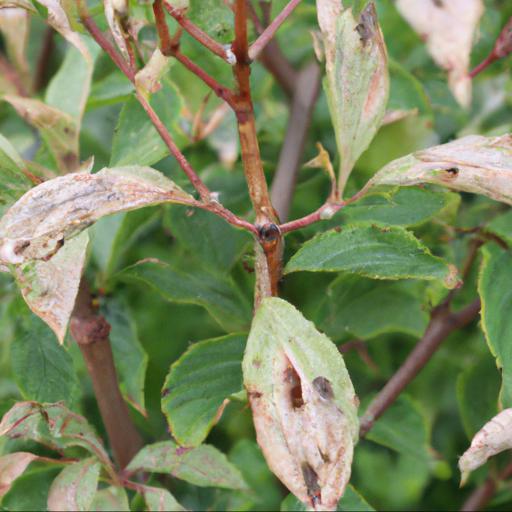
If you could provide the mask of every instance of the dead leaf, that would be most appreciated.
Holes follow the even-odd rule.
[[[461,474],[461,486],[465,484],[468,478],[470,473],[486,463],[489,458],[505,450],[512,449],[512,409],[509,408],[504,410],[494,417],[479,430],[473,438],[470,447],[460,458],[458,463]]]
[[[341,355],[332,342],[322,334],[290,304],[279,298],[264,298],[256,313],[247,344],[243,364],[244,382],[251,404],[258,442],[272,471],[302,502],[316,510],[334,510],[350,478],[353,448],[358,436],[357,398]]]
[[[124,58],[129,61],[129,52],[122,20],[127,18],[128,12],[128,2],[125,0],[104,0],[104,10],[106,19],[115,42]]]
[[[409,186],[424,183],[438,184],[456,190],[481,194],[501,202],[512,204],[512,134],[496,137],[487,137],[475,135],[464,137],[445,144],[419,151],[391,162],[378,172],[370,181],[365,188],[377,185],[390,185]]]
[[[470,54],[476,29],[484,10],[483,0],[397,0],[397,8],[402,15],[426,43],[429,52],[436,63],[448,72],[448,82],[454,96],[462,106],[469,107],[471,100],[471,80],[468,75],[470,60]]]
[[[135,82],[136,86],[143,94],[147,95],[158,92],[161,87],[160,80],[168,70],[170,65],[170,57],[164,56],[158,47],[156,48],[147,64],[135,75]]]

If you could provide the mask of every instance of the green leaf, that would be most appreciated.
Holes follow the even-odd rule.
[[[144,393],[144,388],[148,357],[139,339],[136,325],[131,312],[126,303],[118,299],[110,298],[102,303],[101,312],[105,317],[111,327],[109,338],[112,348],[120,388],[124,398],[142,414],[146,416]]]
[[[489,354],[487,357],[483,357],[476,363],[464,369],[459,375],[457,381],[457,396],[460,414],[468,438],[472,438],[485,422],[490,418],[494,417],[498,412],[498,405],[501,380],[494,361]]]
[[[117,269],[121,268],[127,252],[137,241],[142,236],[153,226],[162,212],[157,208],[153,209],[151,207],[133,211],[115,214],[101,219],[91,227],[92,252],[96,263],[99,267],[105,279],[110,278]]]
[[[58,71],[53,77],[46,90],[45,101],[46,104],[68,114],[74,119],[77,131],[79,132],[82,118],[90,90],[93,70],[95,60],[101,49],[91,39],[83,37],[83,41],[87,46],[91,58],[88,62],[79,51],[74,47],[69,47],[63,62]]]
[[[4,214],[7,208],[32,187],[32,183],[26,174],[26,167],[23,161],[9,141],[0,134],[0,217]]]
[[[353,512],[361,512],[366,511],[370,512],[375,510],[355,489],[352,485],[348,485],[343,496],[338,504],[336,511]],[[289,494],[281,503],[281,512],[297,512],[310,510],[305,505],[296,498],[293,494]]]
[[[30,464],[32,462],[38,458],[38,456],[27,452],[14,452],[0,457],[0,499],[9,491],[14,481],[22,475]]]
[[[386,410],[382,416],[374,425],[366,437],[368,439],[405,455],[414,457],[420,460],[430,462],[432,458],[429,440],[430,436],[430,427],[427,419],[425,415],[418,405],[406,395],[402,395],[391,407]]]
[[[324,41],[326,65],[326,79],[324,83],[332,121],[334,126],[337,144],[341,159],[339,185],[342,190],[358,158],[368,147],[379,128],[384,115],[389,93],[389,77],[387,67],[387,52],[378,22],[374,4],[370,3],[356,20],[351,9],[347,9],[336,17],[333,12],[326,13],[332,15],[324,18],[319,10],[319,22]]]
[[[10,95],[6,95],[1,98],[11,104],[22,118],[34,127],[38,129],[53,158],[58,169],[63,173],[75,170],[79,167],[78,135],[78,130],[74,119],[69,115],[38,100],[24,97]]]
[[[90,510],[96,512],[107,512],[111,511],[130,512],[127,493],[123,487],[115,486],[110,486],[97,492],[92,502]]]
[[[504,240],[508,244],[512,244],[512,210],[510,210],[505,213],[498,215],[487,225],[486,230],[496,235]]]
[[[230,278],[217,276],[194,269],[193,273],[187,274],[176,271],[170,266],[164,263],[156,261],[143,261],[122,271],[119,275],[122,280],[138,281],[142,282],[161,294],[163,298],[171,302],[196,304],[205,308],[226,332],[241,331],[246,330],[250,322],[251,310],[249,302]]]
[[[190,6],[188,16],[193,22],[199,26],[206,32],[214,38],[227,43],[232,41],[234,36],[233,29],[233,18],[232,13],[223,0],[189,0]]]
[[[132,97],[124,106],[119,116],[112,145],[112,150],[110,166],[139,165],[151,165],[162,159],[170,153],[143,108],[135,97]],[[151,97],[150,103],[172,135],[177,145],[181,148],[187,141],[179,125],[180,120],[182,117],[183,101],[176,88],[170,80],[164,78],[161,90]]]
[[[455,190],[481,194],[501,202],[512,204],[512,136],[487,137],[476,135],[470,135],[445,144],[419,151],[393,161],[380,170],[368,183],[367,187],[378,185],[393,185],[408,186],[429,183],[441,185]]]
[[[357,398],[342,357],[334,344],[288,302],[277,298],[264,298],[255,314],[243,361],[244,384],[250,400],[258,442],[272,471],[302,502],[312,506],[317,502],[326,508],[334,508],[345,488],[350,476],[353,448],[358,436]]]
[[[0,263],[19,264],[29,260],[45,260],[54,255],[65,242],[82,231],[100,218],[117,212],[126,211],[167,202],[188,202],[193,198],[158,171],[147,167],[104,168],[96,174],[82,173],[74,173],[49,180],[32,189],[17,202],[0,221]]]
[[[489,347],[492,354],[496,359],[496,363],[502,374],[502,384],[500,399],[503,407],[512,407],[512,329],[510,311],[512,307],[512,254],[493,245],[487,245],[482,248],[483,260],[478,285],[479,294],[482,302],[481,317],[481,324]]]
[[[251,239],[246,232],[235,229],[230,225],[213,213],[198,209],[192,210],[179,206],[169,208],[166,215],[167,220],[172,233],[177,239],[179,243],[185,247],[205,265],[214,270],[225,272],[229,271],[240,256],[242,252]]]
[[[93,82],[87,104],[87,108],[97,108],[117,103],[129,101],[134,88],[132,83],[119,71],[116,70],[100,80]]]
[[[369,194],[358,201],[348,205],[340,211],[340,214],[335,216],[338,225],[340,216],[344,223],[371,222],[376,222],[389,225],[408,226],[417,226],[432,219],[459,197],[455,194],[443,193],[415,187],[413,188],[400,188],[389,191]]]
[[[320,327],[328,336],[335,340],[342,340],[350,336],[365,340],[390,332],[399,332],[420,338],[427,325],[429,316],[425,310],[422,298],[422,284],[415,282],[388,282],[371,280],[353,275],[342,275],[330,284],[325,297],[320,306],[316,316]]]
[[[441,280],[450,289],[458,284],[456,268],[435,256],[411,233],[400,227],[382,227],[375,225],[349,225],[338,231],[334,230],[318,235],[304,244],[286,265],[285,273],[301,271],[349,272],[376,279],[406,279]]]
[[[180,445],[197,446],[204,440],[213,426],[218,420],[217,415],[222,411],[224,402],[230,395],[239,392],[242,388],[242,372],[241,363],[245,346],[246,335],[232,335],[194,343],[172,366],[164,384],[162,392],[162,410],[166,416],[172,435]]]
[[[71,464],[61,471],[50,488],[48,496],[48,511],[89,511],[96,493],[101,466],[95,458],[89,458],[82,461]]]
[[[131,472],[144,471],[168,474],[201,487],[217,487],[242,490],[246,489],[246,485],[240,473],[227,459],[225,455],[212,446],[208,445],[202,445],[196,448],[183,448],[170,441],[165,441],[145,446],[132,460],[126,469]]]
[[[34,441],[59,450],[72,446],[82,447],[93,454],[105,465],[111,465],[110,460],[100,440],[85,418],[72,412],[60,403],[50,404],[40,404],[36,402],[18,402],[4,415],[0,424],[0,437],[5,435],[9,438],[14,439],[20,438]]]
[[[24,399],[45,402],[70,401],[78,383],[72,360],[65,348],[57,343],[53,334],[43,322],[30,313],[15,337],[11,346],[11,361],[14,377]]]
[[[151,512],[155,511],[158,512],[179,512],[187,510],[182,507],[168,490],[161,488],[146,486],[144,486],[143,495],[147,506],[147,510]]]

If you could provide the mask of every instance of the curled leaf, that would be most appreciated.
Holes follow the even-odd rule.
[[[512,409],[509,408],[502,411],[482,427],[473,438],[469,449],[461,456],[458,463],[461,474],[461,485],[464,485],[470,473],[481,466],[491,457],[501,452],[512,448]]]
[[[475,32],[484,9],[482,0],[397,0],[397,7],[401,14],[425,41],[429,52],[436,63],[442,68],[448,71],[449,86],[458,102],[463,106],[467,107],[471,100],[471,80],[468,74],[471,49]]]
[[[165,202],[190,203],[193,198],[159,172],[147,167],[120,167],[110,169],[106,168],[95,174],[79,173],[68,174],[45,182],[32,189],[13,205],[0,221],[0,262],[18,265],[31,260],[48,260],[71,238],[79,233],[103,216]]]
[[[39,458],[38,456],[27,452],[16,452],[0,457],[0,498],[8,492],[12,484],[18,477],[22,475],[30,463]]]
[[[128,2],[125,0],[104,0],[104,10],[106,19],[115,42],[125,59],[129,60],[129,52],[124,28],[123,27],[123,20],[128,16]]]
[[[389,93],[389,76],[387,66],[387,54],[383,37],[378,22],[374,3],[369,3],[357,20],[350,8],[340,13],[340,7],[333,2],[318,2],[318,15],[324,41],[326,65],[326,79],[324,83],[338,148],[341,158],[339,186],[341,192],[344,188],[345,184],[357,160],[369,145],[381,124],[385,111]]]
[[[455,190],[475,193],[484,195],[501,202],[512,204],[512,135],[508,134],[500,137],[487,137],[474,135],[455,140],[449,143],[422,150],[391,162],[378,172],[370,181],[368,186],[381,185],[394,185],[407,186],[428,183],[441,185]]]
[[[135,81],[136,87],[146,95],[157,92],[161,87],[160,80],[165,74],[169,68],[170,64],[170,57],[163,55],[159,48],[156,48],[147,64],[135,75]]]
[[[6,47],[7,54],[11,63],[12,63],[19,74],[23,84],[28,86],[30,78],[29,69],[26,53],[30,22],[29,13],[26,9],[18,7],[4,8],[0,9],[0,28]]]
[[[244,381],[251,404],[258,442],[272,471],[301,501],[317,510],[334,510],[350,478],[353,448],[358,436],[357,399],[342,357],[332,342],[322,334],[290,304],[278,298],[266,298],[262,302],[254,318],[243,362]]]

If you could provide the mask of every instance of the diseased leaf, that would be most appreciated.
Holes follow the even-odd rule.
[[[10,489],[12,484],[18,477],[22,475],[30,463],[39,458],[38,456],[31,453],[23,452],[16,452],[0,457],[0,498],[6,494]]]
[[[458,463],[461,474],[461,485],[465,484],[471,472],[486,463],[489,458],[501,452],[512,448],[512,438],[511,434],[512,416],[512,409],[509,408],[504,410],[495,416],[480,429],[473,438],[470,447],[460,458]]]
[[[68,13],[71,3],[66,3],[66,0],[35,0],[40,4],[44,6],[48,11],[48,15],[47,22],[69,42],[79,50],[87,62],[91,61],[91,56],[88,48],[81,36],[76,32],[73,31],[70,21],[70,16]]]
[[[126,512],[130,512],[130,509],[128,501],[128,497],[124,488],[117,486],[111,486],[97,492],[91,504],[90,510],[94,512],[108,512],[113,511]]]
[[[219,324],[228,332],[245,331],[248,327],[251,315],[251,307],[248,300],[242,293],[230,277],[217,276],[195,269],[193,273],[187,274],[175,270],[167,264],[157,261],[142,261],[122,271],[119,275],[122,280],[141,281],[159,293],[167,300],[171,302],[194,304],[204,307]]]
[[[86,231],[71,239],[48,261],[40,260],[30,260],[14,267],[12,271],[25,301],[33,312],[43,320],[55,333],[60,343],[63,343],[78,291],[80,282],[86,259],[86,251],[89,239]],[[54,401],[47,398],[41,401]],[[29,397],[38,400],[42,400],[35,397]]]
[[[66,467],[57,477],[50,488],[48,498],[48,509],[51,512],[64,511],[78,511],[83,512],[91,510],[91,506],[96,492],[99,476],[101,466],[95,458],[89,458],[82,461],[74,463]]]
[[[45,402],[69,401],[78,383],[72,360],[65,348],[57,344],[52,333],[44,323],[33,315],[28,315],[28,317],[13,340],[11,347],[11,361],[14,377],[24,399]]]
[[[318,17],[324,40],[326,65],[326,73],[325,88],[341,161],[338,187],[342,190],[358,158],[366,150],[381,124],[385,111],[389,93],[389,77],[387,67],[387,52],[378,22],[374,3],[369,3],[356,21],[351,8],[340,13],[341,6],[325,1],[318,2]]]
[[[112,348],[120,388],[124,398],[143,415],[146,415],[144,393],[144,388],[148,357],[141,344],[138,336],[136,324],[128,307],[123,301],[111,298],[102,304],[101,311],[111,327],[109,337]]]
[[[447,288],[454,288],[458,283],[456,268],[435,256],[417,239],[411,233],[400,227],[387,227],[360,224],[347,226],[339,231],[333,230],[316,236],[304,244],[285,266],[285,273],[300,271],[350,272],[375,279],[404,279],[441,280]]]
[[[60,403],[52,404],[40,404],[36,402],[18,402],[4,415],[0,424],[0,437],[5,435],[12,439],[20,438],[34,441],[57,449],[61,449],[71,446],[80,446],[92,453],[105,465],[110,466],[110,460],[101,442],[85,418],[72,412]]]
[[[510,326],[511,318],[509,313],[512,306],[512,297],[510,293],[512,282],[512,256],[510,252],[493,245],[485,245],[482,250],[483,258],[478,285],[479,294],[482,302],[481,317],[481,323],[487,343],[499,369],[501,369],[502,385],[500,396],[500,400],[504,407],[512,406],[512,327]]]
[[[6,95],[1,98],[11,104],[16,110],[20,116],[24,118],[27,122],[39,130],[42,138],[46,144],[53,157],[58,168],[63,172],[67,172],[71,169],[78,168],[79,164],[78,155],[78,132],[76,124],[71,116],[55,108],[49,106],[38,100],[24,97],[10,95]]]
[[[29,86],[30,76],[28,63],[26,54],[30,23],[29,12],[25,9],[20,7],[0,8],[0,31],[2,34],[7,55],[18,74],[21,82],[25,87]]]
[[[334,344],[308,321],[290,304],[279,298],[264,298],[256,313],[251,329],[243,362],[244,383],[251,403],[258,442],[272,471],[301,501],[316,510],[334,510],[350,478],[353,448],[358,436],[357,399],[342,357]]]
[[[162,389],[162,409],[167,418],[172,435],[182,446],[197,446],[204,440],[222,412],[227,397],[242,390],[242,370],[241,365],[246,339],[245,335],[232,335],[194,343],[172,366]]]
[[[512,135],[507,135],[496,137],[488,137],[472,135],[448,143],[417,152],[394,161],[385,166],[372,178],[367,186],[384,185],[396,185],[407,186],[428,183],[441,185],[456,190],[481,194],[502,202],[512,204]]]
[[[104,0],[104,8],[105,16],[114,40],[125,60],[129,60],[129,52],[126,39],[127,35],[123,26],[123,20],[128,18],[128,2],[125,0]]]
[[[114,135],[110,164],[112,166],[130,165],[134,164],[145,165],[151,165],[162,159],[169,154],[167,147],[161,139],[151,121],[142,107],[135,97],[132,97],[124,106],[120,114]],[[175,86],[169,79],[163,79],[161,89],[151,97],[150,102],[164,124],[173,136],[177,145],[181,148],[188,141],[179,125],[182,115],[184,103]]]
[[[354,488],[352,485],[348,485],[343,496],[338,504],[336,511],[353,512],[371,512],[375,510]],[[305,504],[301,503],[293,494],[289,494],[282,502],[280,510],[283,512],[294,512],[307,511],[308,509]]]
[[[168,474],[201,487],[217,487],[242,490],[246,489],[246,485],[239,471],[227,459],[225,455],[212,446],[208,445],[202,445],[196,448],[187,448],[178,446],[172,441],[165,441],[145,446],[134,458],[125,470],[132,472],[143,471]]]
[[[458,102],[463,106],[468,107],[471,101],[471,78],[467,75],[470,62],[470,54],[475,32],[484,9],[483,0],[451,0],[447,1],[397,0],[397,8],[404,17],[426,43],[429,52],[434,60],[439,66],[448,71],[449,86]]]
[[[187,510],[182,507],[168,490],[161,488],[146,486],[145,485],[143,495],[147,506],[147,510],[151,512],[179,512]]]
[[[49,180],[30,190],[14,205],[0,221],[0,262],[11,264],[20,264],[33,259],[43,260],[50,258],[64,243],[103,216],[165,202],[177,202],[188,203],[193,199],[170,180],[157,171],[144,167],[121,167],[109,169],[106,168],[95,174],[75,173]]]
[[[384,333],[399,332],[420,338],[427,325],[429,317],[422,300],[422,284],[417,282],[390,282],[383,281],[379,282],[354,275],[346,275],[342,274],[329,285],[326,296],[320,305],[316,315],[319,327],[332,339],[341,341],[353,337],[364,340],[368,340]]]

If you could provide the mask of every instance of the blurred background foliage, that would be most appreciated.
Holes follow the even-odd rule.
[[[250,305],[254,281],[251,239],[209,213],[178,206],[165,206],[112,216],[94,225],[87,273],[94,284],[104,313],[112,325],[112,341],[123,392],[130,400],[134,418],[147,443],[168,438],[168,428],[160,404],[162,386],[171,366],[193,343],[249,328],[250,318],[220,318],[209,307],[217,298],[201,291],[199,275],[224,284]],[[356,449],[351,483],[376,510],[456,510],[474,487],[485,478],[488,468],[478,470],[467,487],[459,490],[458,456],[465,450],[472,435],[496,412],[501,377],[477,324],[451,335],[397,403],[390,408]],[[445,73],[433,63],[420,39],[400,16],[392,0],[376,0],[390,59],[391,83],[390,109],[419,109],[417,114],[383,127],[355,167],[347,191],[355,192],[384,164],[407,153],[471,133],[498,135],[512,131],[512,84],[509,59],[495,64],[474,80],[474,97],[470,110],[459,108],[447,86]],[[337,343],[363,341],[343,354],[363,408],[396,370],[425,330],[429,312],[448,292],[429,282],[383,282],[336,274],[295,273],[283,279],[282,294]],[[71,408],[85,415],[105,439],[105,434],[87,374],[78,350],[70,338],[62,351],[46,326],[30,315],[9,275],[0,273],[0,413],[7,411],[18,400],[66,401]],[[409,227],[431,250],[461,268],[474,229],[501,223],[500,237],[512,236],[509,222],[492,220],[507,212],[505,206],[482,197],[448,192],[433,188],[390,191],[391,197],[374,195],[352,209],[340,212],[328,225],[341,225],[354,215]],[[80,137],[81,160],[94,156],[94,169],[144,158],[182,186],[191,189],[174,161],[157,148],[142,111],[133,104],[131,85],[103,54],[99,53]],[[192,137],[194,117],[200,110],[206,120],[220,107],[220,100],[209,96],[204,85],[174,61],[158,109],[191,162],[225,205],[241,215],[251,212],[237,148],[234,119],[227,115],[212,136],[195,143]],[[179,501],[190,510],[278,510],[287,493],[269,471],[255,442],[249,407],[244,400],[232,400],[207,440],[221,449],[241,471],[252,489],[246,493],[195,487],[175,480],[166,482]],[[259,138],[266,175],[271,183],[287,125],[289,100],[262,64],[254,63],[252,81]],[[297,70],[315,58],[310,33],[317,29],[314,1],[304,0],[276,36],[283,51]],[[125,279],[120,271],[143,258],[156,258],[170,264],[189,286],[187,293],[163,296],[141,282]],[[36,133],[4,101],[0,105],[0,131],[25,158],[51,168],[51,157]],[[45,509],[45,494],[57,470],[36,465],[16,482],[1,504],[7,510]],[[475,65],[489,53],[500,30],[512,14],[512,4],[505,0],[485,0],[485,11],[471,57]],[[321,206],[329,191],[329,181],[318,169],[301,169],[289,218],[302,216]],[[231,40],[231,16],[215,1],[192,1],[191,17],[204,29],[223,42]],[[304,162],[316,155],[315,143],[320,141],[333,157],[336,153],[335,140],[323,91],[317,103],[304,152]],[[229,67],[187,37],[182,38],[182,51],[225,85],[234,85]],[[35,70],[47,29],[41,18],[32,16],[28,44],[29,69]],[[44,71],[44,83],[49,84],[72,49],[57,35]],[[151,15],[151,4],[131,0],[132,14],[142,22],[140,40],[155,41],[155,30],[144,23]],[[318,224],[286,237],[286,259],[312,234],[327,229],[327,224]],[[454,302],[457,308],[470,303],[476,296],[477,264]],[[512,504],[512,487],[505,484],[500,487],[489,509],[508,510]],[[41,453],[42,448],[0,438],[1,452],[28,449]],[[273,13],[278,13],[286,1],[273,0]],[[489,463],[491,471],[500,464],[500,456]],[[213,17],[203,4],[224,15]],[[90,5],[94,14],[100,12],[100,6]],[[43,379],[53,385],[37,387]],[[136,501],[131,504],[136,509],[144,506]],[[46,86],[37,94],[44,99]]]

